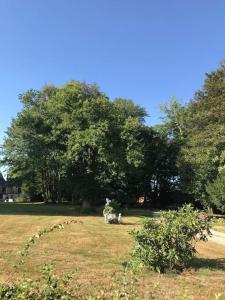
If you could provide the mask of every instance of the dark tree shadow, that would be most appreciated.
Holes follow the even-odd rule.
[[[0,203],[0,215],[21,215],[44,216],[99,216],[101,215],[100,211],[97,210],[93,208],[87,209],[83,209],[80,207],[69,204],[55,204],[35,203]]]
[[[225,258],[210,259],[206,258],[200,258],[196,257],[191,260],[191,267],[195,269],[196,270],[203,268],[207,268],[211,270],[216,270],[225,271]]]
[[[82,208],[80,206],[69,203],[52,204],[48,204],[40,202],[36,203],[7,203],[0,201],[0,215],[22,215],[45,216],[94,216],[92,217],[99,216],[103,216],[102,212],[104,208],[100,207]],[[133,209],[129,210],[122,210],[122,217],[137,217],[142,218],[151,216],[151,213],[148,209],[147,211],[143,210],[138,210]],[[136,225],[127,222],[123,225]]]
[[[120,225],[126,225],[124,226],[129,225],[137,225],[137,223],[133,222],[125,222]]]

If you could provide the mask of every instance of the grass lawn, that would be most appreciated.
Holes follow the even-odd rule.
[[[217,230],[217,231],[225,233],[225,225],[216,225],[212,227],[214,228],[213,229]]]
[[[213,226],[213,229],[217,231],[225,233],[225,218],[222,222],[220,221],[215,222]]]
[[[151,212],[143,212],[143,210],[128,211],[123,218],[125,225],[105,225],[102,216],[98,215],[89,216],[80,215],[73,206],[65,205],[24,204],[0,203],[0,282],[22,277],[24,273],[28,276],[36,277],[41,266],[45,263],[53,263],[58,274],[76,271],[77,276],[74,280],[74,285],[81,284],[81,298],[89,292],[93,293],[101,289],[110,288],[123,271],[122,264],[128,257],[132,247],[132,240],[128,232],[137,226],[146,213],[149,217]],[[198,244],[198,257],[194,260],[191,268],[179,275],[168,274],[164,275],[156,274],[150,271],[145,271],[140,275],[138,288],[141,299],[216,299],[215,294],[222,294],[217,300],[225,299],[225,247],[210,242]],[[71,219],[79,220],[83,222],[66,226],[62,231],[55,231],[44,237],[31,249],[30,254],[25,260],[25,265],[16,270],[12,267],[18,260],[18,252],[29,237],[45,227]]]

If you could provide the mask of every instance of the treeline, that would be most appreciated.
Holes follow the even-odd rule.
[[[8,167],[8,176],[23,189],[21,197],[25,200],[36,200],[42,199],[47,202],[60,202],[64,200],[79,204],[101,205],[106,197],[114,199],[123,204],[130,205],[135,204],[139,196],[145,196],[148,205],[155,207],[163,207],[184,202],[194,202],[200,206],[211,206],[225,212],[225,182],[225,75],[225,66],[221,65],[218,70],[206,75],[206,79],[203,87],[187,105],[183,106],[173,99],[168,106],[164,107],[165,119],[163,124],[152,127],[145,125],[146,110],[129,100],[119,98],[112,101],[96,86],[76,81],[72,81],[59,88],[52,86],[45,86],[39,91],[31,90],[19,96],[23,106],[22,110],[13,121],[7,133],[3,148],[3,158],[2,163]]]
[[[180,187],[183,192],[190,195],[193,202],[204,207],[209,207],[220,211],[225,212],[225,65],[224,63],[216,70],[206,75],[205,81],[201,90],[197,91],[194,97],[187,105],[183,106],[174,100],[171,101],[169,106],[164,108],[166,115],[166,121],[164,126],[166,126],[169,138],[175,140],[180,144],[180,148],[176,162],[178,169]]]
[[[27,200],[42,199],[47,202],[58,202],[65,200],[77,203],[98,205],[103,203],[106,197],[115,199],[124,204],[136,203],[138,197],[144,195],[155,205],[159,205],[163,194],[169,193],[173,188],[171,178],[176,175],[174,142],[145,124],[144,120],[147,114],[145,110],[128,99],[116,99],[112,101],[94,85],[90,85],[81,82],[71,81],[62,87],[46,86],[40,91],[31,90],[19,96],[24,107],[14,120],[8,130],[3,149],[3,163],[8,166],[8,176],[22,187],[22,199]]]

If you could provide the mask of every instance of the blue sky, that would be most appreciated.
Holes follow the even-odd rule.
[[[205,73],[217,68],[219,64],[225,57],[225,0],[90,0],[0,0],[0,145],[2,141],[4,132],[9,125],[11,120],[21,108],[17,95],[31,88],[38,89],[48,82],[59,86],[72,79],[77,80],[83,80],[89,83],[97,83],[104,92],[112,98],[119,97],[129,98],[146,108],[150,116],[147,121],[149,125],[159,122],[159,104],[168,100],[171,95],[184,102],[188,101],[197,89],[201,88],[204,79]]]

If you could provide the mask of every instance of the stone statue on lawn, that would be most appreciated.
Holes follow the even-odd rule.
[[[122,222],[121,213],[118,213],[120,205],[118,202],[110,200],[109,198],[106,198],[106,202],[105,207],[103,211],[104,221],[105,219],[105,224],[121,224]]]

